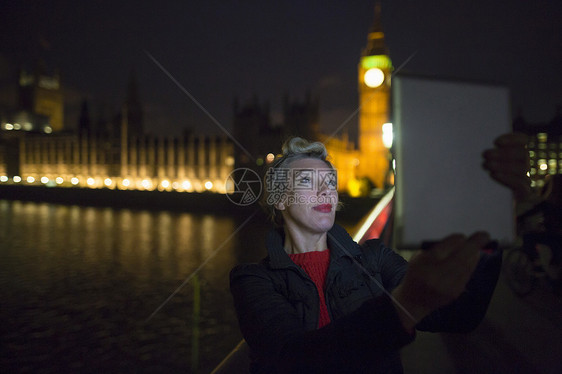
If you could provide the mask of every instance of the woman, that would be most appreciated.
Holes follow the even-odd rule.
[[[451,235],[430,249],[415,256],[409,263],[378,240],[370,240],[361,246],[354,242],[344,229],[334,224],[338,197],[333,166],[329,163],[324,145],[318,142],[310,143],[300,138],[292,138],[283,147],[283,156],[275,161],[266,175],[265,207],[279,227],[268,234],[266,243],[268,255],[261,263],[238,266],[231,271],[231,289],[242,332],[251,350],[252,372],[261,373],[374,373],[402,373],[399,349],[414,340],[415,330],[461,332],[474,329],[484,316],[498,277],[501,261],[500,255],[484,256],[480,251],[490,239],[486,233],[476,233],[467,238],[461,235]],[[492,152],[485,166],[494,174],[497,169],[492,162],[503,157],[506,151]],[[511,187],[510,176],[496,176],[497,180]]]

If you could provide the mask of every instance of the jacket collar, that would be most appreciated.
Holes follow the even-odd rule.
[[[361,252],[359,245],[353,241],[353,240],[344,228],[336,224],[328,231],[327,240],[331,259],[339,258],[344,256],[353,257],[359,255]],[[266,239],[266,245],[269,256],[269,264],[271,268],[285,268],[295,265],[286,252],[283,245],[284,241],[284,231],[282,227],[270,230]]]

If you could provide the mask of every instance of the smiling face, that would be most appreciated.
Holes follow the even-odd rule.
[[[284,200],[276,205],[277,209],[281,210],[285,224],[290,229],[305,233],[317,234],[326,232],[334,225],[336,207],[338,202],[336,171],[330,168],[324,161],[314,158],[306,158],[293,161],[289,166],[291,173],[289,189]]]

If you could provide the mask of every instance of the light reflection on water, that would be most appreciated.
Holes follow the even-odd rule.
[[[240,339],[228,287],[228,272],[238,262],[256,261],[263,256],[263,238],[268,228],[261,218],[255,218],[236,236],[227,242],[212,260],[200,270],[198,278],[201,288],[201,301],[198,329],[193,327],[193,286],[188,284],[146,324],[147,317],[245,221],[246,217],[122,210],[0,200],[0,266],[1,298],[0,323],[2,353],[0,363],[3,371],[94,371],[127,372],[192,371],[192,353],[199,359],[199,372],[209,372]],[[199,331],[199,352],[192,352],[193,331]]]

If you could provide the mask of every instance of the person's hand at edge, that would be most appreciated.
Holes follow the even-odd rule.
[[[502,135],[495,139],[494,144],[494,148],[483,151],[484,161],[482,165],[484,169],[488,171],[494,180],[512,190],[514,196],[517,201],[522,201],[532,197],[532,192],[528,173],[530,168],[530,162],[528,150],[526,148],[528,138],[525,134],[519,133],[510,133]]]
[[[412,333],[416,324],[433,310],[450,303],[460,296],[469,280],[478,262],[480,251],[491,240],[486,232],[477,232],[468,238],[459,234],[450,235],[429,249],[418,253],[410,260],[407,272],[401,284],[392,292],[393,300],[405,330]]]

